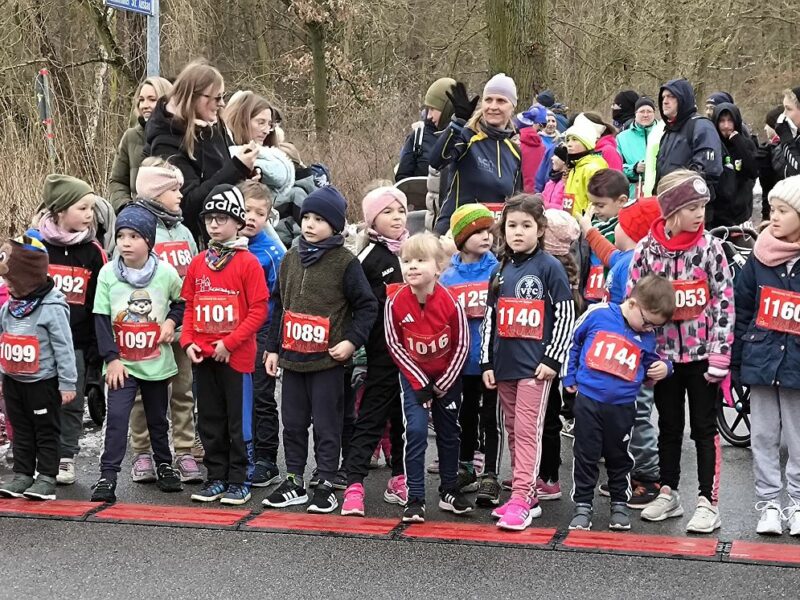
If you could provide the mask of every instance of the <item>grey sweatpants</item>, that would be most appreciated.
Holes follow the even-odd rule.
[[[74,459],[80,449],[79,440],[83,432],[83,422],[85,402],[85,370],[84,351],[75,348],[75,356],[77,372],[76,397],[72,402],[62,405],[60,411],[61,424],[60,445],[60,459]]]
[[[788,459],[786,467],[787,491],[790,497],[800,501],[800,390],[789,389],[772,386],[752,386],[750,390],[751,406],[751,448],[752,452],[756,495],[761,500],[774,500],[778,498],[782,489],[780,454],[781,438],[786,445],[788,450]]]
[[[643,385],[640,389],[636,399],[636,418],[632,437],[629,446],[629,450],[633,457],[635,465],[632,474],[632,479],[641,482],[651,483],[660,481],[659,457],[658,452],[658,433],[651,420],[651,415],[654,402],[654,388]]]

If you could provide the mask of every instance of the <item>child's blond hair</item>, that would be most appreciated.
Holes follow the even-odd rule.
[[[406,240],[401,247],[400,256],[401,260],[411,260],[415,259],[424,260],[432,259],[436,261],[440,271],[445,270],[450,258],[438,238],[430,232],[424,232],[413,235]]]

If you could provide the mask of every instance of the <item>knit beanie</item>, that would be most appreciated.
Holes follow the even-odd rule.
[[[547,226],[544,233],[544,250],[554,256],[561,256],[569,254],[571,246],[580,236],[581,231],[578,222],[567,212],[563,210],[550,208],[543,211],[547,220]]]
[[[18,299],[26,298],[47,283],[49,259],[47,249],[41,241],[28,235],[23,235],[3,245],[2,250],[6,255],[0,274],[13,291],[12,296]]]
[[[791,88],[792,93],[794,94],[798,101],[800,101],[800,86],[795,87]]]
[[[636,113],[641,107],[645,106],[649,106],[654,110],[656,109],[655,102],[651,99],[647,97],[643,96],[636,101],[635,108]]]
[[[537,95],[537,101],[542,105],[548,108],[552,107],[555,103],[555,94],[550,90],[545,90]]]
[[[138,171],[135,186],[137,195],[149,199],[156,200],[165,192],[179,189],[183,186],[184,180],[182,172],[178,169],[174,167],[141,166]]]
[[[399,202],[403,208],[407,210],[407,198],[404,192],[392,186],[386,186],[377,188],[369,192],[362,201],[362,210],[367,228],[372,228],[375,220],[380,213],[394,202]]]
[[[46,177],[43,192],[43,204],[51,213],[55,214],[66,210],[71,206],[78,202],[86,195],[94,193],[92,187],[87,183],[77,178],[68,175],[58,174],[51,174]]]
[[[790,206],[800,214],[800,175],[793,175],[777,182],[769,192],[768,199],[770,203],[776,199],[784,202]]]
[[[494,94],[507,98],[513,106],[517,106],[517,90],[516,85],[513,79],[504,73],[498,73],[491,78],[486,84],[483,91],[483,97]]]
[[[647,235],[652,225],[661,215],[661,210],[657,198],[653,197],[641,198],[632,203],[627,205],[620,210],[618,217],[618,222],[622,230],[632,241],[637,243]]]
[[[157,224],[157,219],[155,215],[144,207],[137,204],[129,204],[122,209],[117,217],[115,224],[115,235],[118,235],[121,229],[129,229],[135,231],[146,241],[148,248],[152,250],[155,244]]]
[[[302,221],[303,214],[310,213],[317,214],[329,223],[335,233],[339,233],[344,230],[346,221],[346,212],[347,204],[346,200],[339,190],[333,186],[327,186],[315,190],[304,199],[299,216]]]
[[[597,131],[598,125],[592,122],[582,113],[575,118],[573,125],[566,130],[565,135],[565,140],[572,136],[576,139],[588,150],[594,150],[601,133]],[[604,127],[600,126],[602,131]]]
[[[733,104],[734,100],[731,94],[727,92],[721,91],[720,92],[716,92],[710,95],[706,101],[706,104],[710,104],[715,106],[724,103],[729,103]]]
[[[438,110],[443,113],[448,113],[452,114],[453,109],[452,104],[446,94],[451,91],[456,84],[454,79],[445,77],[436,80],[428,89],[424,98],[424,106]]]
[[[243,226],[246,221],[246,214],[245,201],[241,191],[235,186],[228,184],[221,184],[214,187],[204,201],[202,209],[200,213],[201,217],[207,214],[226,214],[233,218]]]
[[[450,229],[452,236],[457,248],[461,250],[469,238],[476,232],[491,228],[495,222],[494,218],[491,212],[484,204],[478,203],[469,203],[461,206],[454,211],[450,219]]]
[[[690,177],[671,187],[663,190],[659,189],[658,200],[663,218],[667,219],[682,208],[690,204],[698,202],[705,204],[710,201],[710,194],[709,189],[705,181],[701,175],[693,173]]]

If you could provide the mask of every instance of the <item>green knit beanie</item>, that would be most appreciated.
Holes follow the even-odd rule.
[[[457,248],[461,250],[470,236],[479,231],[489,229],[493,226],[495,221],[491,212],[484,204],[478,203],[469,203],[461,206],[454,211],[450,220],[450,229]]]
[[[424,106],[439,110],[442,114],[440,121],[440,127],[442,128],[448,124],[453,113],[453,109],[452,104],[446,94],[452,90],[456,83],[455,79],[449,78],[440,78],[433,83],[428,89],[425,95],[424,102]]]
[[[68,175],[58,174],[49,174],[45,181],[43,193],[43,204],[51,213],[55,214],[66,210],[71,206],[79,201],[88,194],[93,194],[94,192],[91,186],[87,183],[77,178]]]

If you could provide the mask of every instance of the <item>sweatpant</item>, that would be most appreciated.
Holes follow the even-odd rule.
[[[343,378],[343,412],[341,442],[341,460],[340,465],[343,470],[348,457],[357,418],[356,409],[356,394],[352,384],[352,378],[354,366],[351,364],[345,367],[345,372]]]
[[[404,474],[403,455],[403,436],[404,428],[400,392],[399,372],[396,366],[375,364],[368,367],[358,413],[345,462],[348,484],[362,483],[369,471],[370,460],[378,443],[383,436],[387,420],[390,420],[392,476]]]
[[[562,405],[561,393],[558,376],[552,381],[546,407],[544,421],[542,437],[541,463],[538,476],[546,482],[558,482],[560,478],[559,471],[561,464],[561,437],[562,423],[560,417]]]
[[[5,396],[6,414],[13,424],[13,437],[12,444],[14,456],[13,472],[33,477],[36,471],[43,475],[55,478],[59,467],[60,419],[61,398],[57,378],[28,383],[17,381],[7,375],[3,375],[3,391]]]
[[[512,490],[511,497],[527,500],[536,496],[535,484],[539,473],[541,454],[541,443],[547,399],[551,385],[551,381],[528,378],[526,379],[498,382],[498,393],[504,417],[511,457],[512,471]]]
[[[259,331],[257,337],[258,345],[253,376],[253,419],[254,429],[253,433],[255,461],[266,461],[276,465],[279,445],[279,419],[277,403],[275,398],[276,384],[276,378],[267,374],[262,360],[266,342],[266,331]]]
[[[170,379],[171,393],[169,404],[173,448],[175,455],[190,454],[195,440],[194,413],[194,398],[192,394],[192,363],[178,342],[172,342],[172,348],[178,368],[178,373]],[[130,423],[131,445],[134,454],[151,452],[151,447],[144,407],[142,403],[141,397],[137,397],[133,406]]]
[[[649,483],[655,483],[660,481],[658,445],[658,432],[652,423],[651,416],[654,400],[654,388],[643,385],[640,389],[635,402],[636,414],[633,432],[629,448],[634,460],[634,466],[632,472],[632,478],[638,482]]]
[[[283,368],[281,415],[283,423],[283,441],[287,473],[303,478],[308,456],[308,430],[313,422],[315,447],[318,475],[321,481],[332,482],[339,468],[344,398],[344,366],[337,366],[323,371],[311,372],[300,372]]]
[[[562,401],[561,415],[564,419],[569,420],[574,419],[573,409],[575,398],[575,394],[563,390],[562,395]]]
[[[500,430],[498,430],[497,407],[497,390],[489,390],[483,384],[481,376],[477,375],[462,375],[463,400],[459,414],[459,423],[461,431],[460,461],[471,463],[474,459],[474,452],[480,449],[485,453],[484,473],[497,475]]]
[[[167,411],[169,400],[169,380],[153,381],[146,381],[129,375],[125,378],[123,386],[118,389],[107,389],[107,409],[104,447],[100,462],[102,477],[115,480],[119,471],[126,452],[128,427],[132,409],[137,393],[141,394],[142,402],[153,448],[156,466],[164,463],[172,465],[172,457],[169,446]]]
[[[719,384],[706,382],[704,375],[708,367],[707,360],[675,364],[673,376],[657,383],[654,390],[655,404],[659,414],[659,465],[662,484],[678,490],[680,478],[680,463],[685,424],[685,399],[688,393],[691,438],[696,444],[699,494],[707,498],[712,504],[717,504],[721,466],[720,442],[716,422]]]
[[[759,500],[777,500],[783,488],[782,479],[780,453],[781,438],[788,448],[788,458],[786,465],[787,492],[790,497],[800,502],[800,390],[771,386],[751,386],[750,393],[751,448],[753,459],[754,480],[756,494]]]
[[[631,497],[630,474],[634,462],[628,448],[636,415],[635,402],[618,405],[598,402],[578,393],[573,408],[575,420],[573,455],[573,487],[572,498],[575,503],[592,503],[599,472],[598,462],[603,456],[608,477],[609,492],[612,502],[627,502]]]
[[[85,402],[85,377],[86,369],[84,351],[76,348],[74,351],[77,371],[76,396],[72,402],[61,406],[60,413],[61,432],[60,437],[60,459],[73,459],[80,451],[79,441],[83,431],[83,425]]]
[[[425,457],[428,441],[428,414],[430,410],[434,426],[439,463],[440,483],[440,491],[457,492],[459,446],[460,448],[458,416],[461,404],[462,389],[460,377],[442,398],[434,397],[429,409],[422,406],[417,400],[416,395],[409,381],[400,373],[401,396],[405,429],[404,436],[404,463],[409,500],[413,498],[425,500]]]
[[[208,480],[219,480],[234,484],[247,484],[251,482],[254,464],[252,434],[253,397],[252,374],[237,372],[227,364],[208,358],[195,367],[195,381],[197,393],[198,417],[197,426],[205,452],[203,463],[208,473]]]

